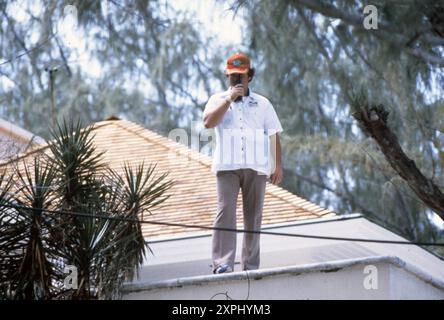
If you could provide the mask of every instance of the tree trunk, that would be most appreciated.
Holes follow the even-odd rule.
[[[388,113],[382,105],[375,106],[361,105],[356,105],[353,115],[359,123],[364,131],[376,141],[385,157],[394,170],[402,177],[416,194],[429,208],[435,212],[444,220],[444,195],[438,187],[434,184],[432,180],[425,177],[417,167],[414,161],[409,158],[404,152],[401,147],[396,136],[387,125]]]

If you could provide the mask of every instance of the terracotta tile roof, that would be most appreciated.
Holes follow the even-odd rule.
[[[108,120],[95,123],[93,131],[95,135],[94,142],[98,151],[106,151],[103,158],[114,170],[121,172],[124,161],[135,164],[145,161],[146,164],[157,163],[157,172],[161,173],[166,171],[170,172],[168,177],[176,182],[166,194],[172,194],[170,198],[152,211],[152,215],[144,214],[144,220],[207,226],[212,226],[217,204],[215,176],[211,172],[211,157],[193,150],[184,145],[162,136],[137,124],[123,120]],[[321,207],[280,187],[267,183],[263,215],[263,225],[292,222],[298,220],[334,216],[334,212]],[[150,238],[160,236],[176,236],[199,232],[199,229],[143,224],[143,231],[145,236]],[[238,228],[243,228],[242,209],[242,196],[239,192],[238,203]],[[43,146],[21,156],[28,159],[39,151],[46,151],[47,147]],[[12,165],[10,160],[0,165],[5,166]]]
[[[6,137],[18,142],[22,144],[28,144],[32,140],[33,144],[37,144],[40,145],[45,143],[44,139],[40,137],[35,135],[28,131],[15,125],[14,124],[3,119],[0,119],[0,136]]]
[[[18,153],[20,153],[30,149],[32,146],[45,144],[45,140],[40,137],[35,135],[28,131],[15,125],[12,123],[0,118],[0,143],[1,147],[0,152],[0,161],[8,159],[15,156]]]

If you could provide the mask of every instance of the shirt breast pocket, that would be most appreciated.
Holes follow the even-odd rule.
[[[255,106],[249,106],[246,111],[247,119],[249,126],[253,128],[264,128],[264,121],[265,121],[263,112],[261,112],[259,107]]]
[[[227,111],[224,115],[224,116],[221,123],[224,128],[231,128],[233,125],[233,115],[231,111]]]

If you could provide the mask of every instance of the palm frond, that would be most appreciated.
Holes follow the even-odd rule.
[[[82,129],[80,122],[62,120],[52,132],[53,139],[49,144],[50,153],[35,158],[33,164],[24,163],[24,171],[16,170],[14,176],[16,183],[0,174],[0,204],[13,203],[22,207],[12,210],[0,206],[0,289],[5,293],[1,298],[30,299],[97,299],[115,298],[119,296],[119,289],[124,281],[133,279],[145,259],[147,244],[143,236],[141,226],[137,219],[146,211],[165,201],[169,196],[164,193],[173,185],[165,173],[157,176],[155,171],[156,165],[145,167],[143,163],[135,168],[125,163],[123,175],[119,175],[105,164],[102,158],[103,152],[98,152],[93,143],[92,127]],[[68,264],[77,268],[77,288],[64,288],[64,268]],[[10,192],[14,184],[16,192]],[[104,215],[113,219],[103,219]]]

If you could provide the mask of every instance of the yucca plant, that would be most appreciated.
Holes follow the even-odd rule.
[[[134,168],[125,162],[122,176],[107,166],[103,161],[102,153],[97,152],[93,143],[92,127],[82,129],[80,122],[64,121],[51,132],[53,139],[49,144],[49,153],[42,155],[44,160],[35,160],[33,171],[26,169],[24,175],[17,170],[18,182],[14,189],[11,181],[0,181],[7,191],[0,201],[19,204],[19,208],[0,209],[0,233],[10,236],[0,236],[0,248],[2,255],[16,259],[12,266],[0,264],[1,283],[0,288],[5,290],[4,297],[23,299],[106,299],[119,297],[119,288],[124,281],[133,279],[145,257],[147,245],[142,234],[140,223],[136,221],[142,214],[167,199],[165,192],[173,185],[165,173],[156,177],[154,164],[146,168],[143,163]],[[77,271],[77,287],[67,289],[63,282],[65,266],[74,266]]]
[[[0,211],[0,249],[2,260],[0,267],[2,275],[2,282],[3,296],[13,299],[49,299],[54,291],[53,284],[61,275],[58,268],[53,267],[51,261],[57,257],[57,251],[51,241],[51,227],[53,220],[51,216],[44,214],[43,210],[48,209],[55,195],[50,190],[55,175],[51,167],[43,163],[40,157],[35,157],[32,164],[25,165],[23,171],[16,169],[14,173],[2,188]],[[15,184],[12,183],[15,176]]]
[[[16,252],[17,244],[21,240],[16,238],[19,237],[21,230],[21,226],[14,227],[17,219],[12,213],[12,209],[8,206],[12,204],[12,200],[13,196],[12,189],[13,180],[12,175],[7,176],[5,171],[0,173],[0,299],[6,299],[11,297],[11,279],[14,271],[18,269],[21,261],[21,257],[20,252]]]

